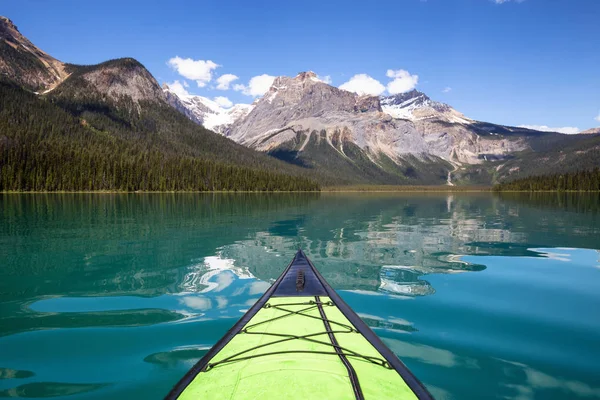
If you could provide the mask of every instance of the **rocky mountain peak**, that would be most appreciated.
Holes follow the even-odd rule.
[[[146,68],[138,61],[132,58],[122,58],[105,62],[97,65],[76,67],[73,79],[80,83],[72,82],[75,86],[82,87],[74,94],[77,96],[82,95],[86,97],[87,93],[82,92],[85,88],[89,89],[93,88],[97,93],[101,93],[104,98],[116,101],[126,98],[130,98],[133,102],[137,103],[140,101],[165,101],[165,96],[159,84]]]
[[[8,17],[0,16],[0,56],[0,75],[4,75],[18,84],[30,90],[38,91],[39,90],[47,91],[51,90],[68,76],[65,66],[62,62],[50,56],[38,48],[20,33],[15,24]]]
[[[318,80],[317,74],[312,71],[304,71],[306,72],[301,72],[294,78],[297,80],[304,80],[309,79],[314,80]]]
[[[17,27],[9,18],[2,16],[0,16],[0,37],[4,38],[9,35],[14,36],[17,34],[21,35],[20,34]]]
[[[423,93],[415,89],[406,92],[393,95],[385,97],[382,101],[387,105],[398,105],[403,104],[408,102],[422,104],[432,101],[429,97]]]

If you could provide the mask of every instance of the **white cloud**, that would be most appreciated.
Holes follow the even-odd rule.
[[[222,96],[218,96],[213,99],[219,106],[226,108],[229,108],[233,106],[233,102],[226,97]]]
[[[448,93],[452,91],[452,88],[450,87],[446,87],[441,91],[444,93]]]
[[[520,128],[523,128],[535,130],[547,132],[556,132],[566,134],[576,134],[580,132],[580,129],[576,127],[551,127],[544,125],[519,125]]]
[[[167,64],[177,71],[181,75],[186,78],[195,81],[199,87],[203,87],[212,80],[212,71],[218,67],[219,65],[210,60],[194,60],[190,58],[184,59],[178,56],[170,59]]]
[[[598,116],[595,117],[595,120],[599,122],[600,122],[600,111],[598,115]]]
[[[187,97],[191,95],[186,89],[187,86],[190,86],[185,84],[185,80],[183,84],[178,80],[176,80],[172,83],[167,83],[168,88],[178,96],[178,97],[183,98]]]
[[[183,82],[183,86],[187,88],[189,87],[189,83],[188,85],[187,81],[184,80]]]
[[[317,79],[323,82],[323,83],[330,84],[332,83],[332,80],[330,75],[325,75],[327,76],[317,76]]]
[[[353,76],[350,80],[339,86],[339,88],[345,90],[356,93],[360,95],[366,95],[364,94],[374,95],[378,95],[382,94],[385,90],[385,88],[380,82],[366,74],[358,74]]]
[[[255,97],[264,95],[268,91],[276,77],[267,74],[263,74],[258,76],[252,77],[247,85],[237,84],[233,85],[233,90],[241,92],[246,95]]]
[[[216,80],[218,84],[215,89],[222,90],[229,90],[231,83],[236,80],[240,78],[239,77],[233,74],[223,74]]]
[[[415,88],[418,83],[419,77],[418,75],[411,75],[408,71],[404,70],[395,70],[387,69],[386,76],[394,79],[388,83],[387,88],[388,92],[393,95],[394,94],[403,93],[411,90]]]

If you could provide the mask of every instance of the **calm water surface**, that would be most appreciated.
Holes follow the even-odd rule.
[[[598,195],[497,196],[486,194],[376,194],[230,195],[164,194],[0,195],[0,397],[92,399],[159,398],[222,336],[276,278],[301,246],[334,288],[439,399],[600,399],[600,203]]]

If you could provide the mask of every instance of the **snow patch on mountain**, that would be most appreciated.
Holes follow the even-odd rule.
[[[385,97],[381,97],[381,106],[383,111],[394,118],[414,121],[430,119],[443,121],[452,123],[467,124],[475,122],[446,104],[434,101],[423,93],[416,90],[412,90],[407,92]]]
[[[228,127],[238,119],[243,117],[250,113],[255,106],[251,104],[236,104],[228,108],[222,106],[215,101],[203,96],[191,95],[187,95],[176,91],[170,88],[168,84],[163,84],[163,90],[164,92],[177,97],[180,103],[180,107],[173,105],[194,121],[200,123],[206,128],[222,134],[226,133]]]

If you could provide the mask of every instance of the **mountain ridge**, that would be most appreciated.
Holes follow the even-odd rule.
[[[224,137],[195,124],[171,106],[159,83],[140,62],[131,58],[116,59],[93,65],[83,66],[61,63],[70,74],[50,79],[52,66],[33,59],[34,55],[45,57],[45,53],[29,42],[26,50],[1,54],[0,65],[4,67],[0,88],[0,190],[66,191],[81,190],[183,190],[194,191],[217,190],[319,190],[319,185],[299,168],[239,145]],[[8,18],[0,19],[0,29],[3,33],[2,42],[25,43]]]
[[[90,136],[98,135],[120,143],[126,151],[139,151],[143,154],[160,154],[174,160],[186,157],[263,171],[270,169],[279,173],[308,180],[315,179],[324,184],[489,184],[539,170],[539,165],[550,165],[554,168],[582,168],[597,161],[598,144],[593,130],[587,141],[581,138],[493,124],[470,119],[447,104],[437,102],[417,90],[391,96],[362,96],[327,84],[310,71],[300,73],[293,77],[277,77],[265,95],[248,105],[240,104],[226,108],[202,96],[181,96],[167,86],[161,87],[149,71],[137,60],[130,58],[110,60],[96,65],[82,66],[64,63],[49,56],[22,36],[10,20],[1,18],[0,81],[12,82],[72,115]],[[52,132],[73,129],[78,132],[77,141],[86,136],[79,129],[56,126]],[[12,140],[0,137],[0,145],[12,144]],[[221,134],[214,133],[198,125],[207,126]],[[569,148],[569,154],[562,152],[561,148]],[[45,123],[36,119],[34,125]],[[15,88],[3,88],[9,92]]]
[[[311,71],[299,73],[294,77],[277,77],[268,91],[253,103],[251,111],[224,128],[220,127],[219,132],[248,147],[271,154],[288,162],[320,170],[334,167],[339,174],[351,180],[377,183],[413,184],[418,183],[453,185],[453,176],[458,183],[490,184],[524,172],[515,163],[529,164],[528,158],[548,162],[547,146],[572,145],[570,139],[559,133],[545,132],[478,121],[467,117],[447,104],[435,101],[417,89],[390,96],[362,96],[325,84]],[[555,168],[570,168],[561,162],[553,164]],[[573,139],[583,147],[583,136]],[[419,174],[427,170],[427,177]]]
[[[41,50],[20,33],[16,25],[8,17],[0,16],[0,75],[15,77],[19,84],[33,91],[46,91],[51,90],[67,78],[70,73],[68,66],[60,61]],[[15,59],[18,62],[10,62]],[[22,67],[24,64],[28,68]]]

